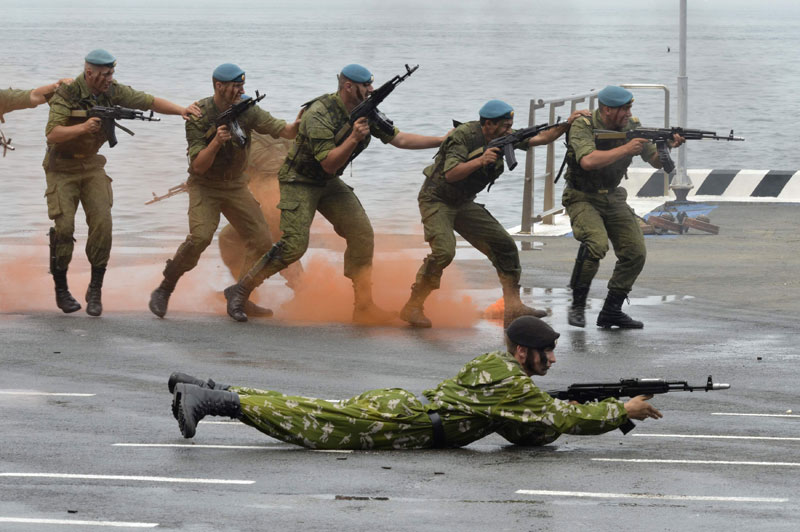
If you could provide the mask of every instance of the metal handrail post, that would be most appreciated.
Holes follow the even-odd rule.
[[[555,165],[555,143],[552,142],[547,145],[546,168],[546,176],[543,203],[543,212],[548,212],[554,207],[555,201],[554,169]],[[564,106],[564,101],[550,103],[548,123],[551,124],[556,122],[556,107]],[[548,215],[543,218],[542,223],[552,225],[553,223],[553,215]]]
[[[525,172],[523,186],[522,217],[520,227],[520,234],[531,234],[532,230],[534,187],[534,150],[531,146],[526,153],[526,157]],[[535,123],[535,110],[536,112],[535,100],[531,100],[529,111],[529,123]],[[522,250],[529,250],[533,247],[530,242],[522,241]]]

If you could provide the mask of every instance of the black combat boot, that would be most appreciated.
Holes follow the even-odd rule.
[[[91,272],[91,279],[85,297],[87,303],[86,312],[91,316],[100,316],[103,309],[101,299],[101,292],[104,276],[106,271],[106,267],[92,267]]]
[[[262,284],[264,280],[287,266],[281,259],[284,242],[278,241],[237,283],[226,288],[224,292],[227,303],[227,314],[239,323],[248,321],[246,310],[248,299],[253,290]],[[271,316],[271,310],[265,309],[269,311]]]
[[[74,298],[69,291],[67,283],[67,270],[55,270],[51,270],[55,285],[55,294],[57,307],[65,313],[71,313],[81,309],[81,305]]]
[[[393,321],[397,315],[395,312],[386,311],[375,304],[372,297],[372,290],[371,275],[363,273],[353,280],[354,298],[354,308],[352,318],[353,322],[360,324],[381,325],[387,324]]]
[[[174,290],[179,279],[183,272],[179,271],[175,264],[174,260],[167,260],[163,274],[164,278],[158,287],[151,294],[149,305],[151,312],[160,318],[164,317],[167,311],[168,302],[171,294]]]
[[[643,323],[633,319],[621,310],[622,303],[628,296],[623,292],[610,290],[605,301],[604,305],[599,314],[597,320],[597,326],[605,328],[610,328],[614,326],[625,329],[639,329],[643,328]]]
[[[204,388],[215,390],[227,390],[230,386],[225,384],[217,383],[211,379],[204,381],[200,379],[181,372],[173,372],[168,379],[168,388],[170,393],[174,395],[174,390],[177,384],[181,383],[188,384],[192,384]],[[177,396],[173,395],[172,412],[176,420],[178,420],[178,405],[176,401]]]
[[[234,392],[202,388],[191,384],[180,383],[175,386],[174,402],[177,406],[179,427],[182,434],[185,438],[192,438],[196,432],[197,424],[207,415],[228,416],[237,420],[241,415],[241,408],[238,394]]]
[[[572,293],[572,303],[568,311],[568,322],[570,325],[583,328],[586,324],[585,315],[585,306],[589,290],[589,286],[582,286],[573,288]]]
[[[432,325],[431,321],[424,315],[423,308],[424,302],[433,289],[428,283],[414,283],[411,288],[411,295],[409,300],[400,311],[400,318],[414,327],[423,328],[430,328]]]
[[[546,311],[533,308],[522,303],[520,296],[520,287],[518,284],[501,279],[503,289],[504,307],[504,327],[508,327],[512,321],[518,317],[525,315],[530,315],[541,319],[547,315]]]

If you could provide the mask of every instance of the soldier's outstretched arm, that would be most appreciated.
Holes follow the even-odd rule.
[[[529,139],[529,146],[534,147],[532,146],[546,145],[556,140],[568,131],[573,121],[581,116],[591,116],[591,112],[588,110],[578,110],[572,113],[563,126],[546,130]]]
[[[152,110],[160,114],[175,115],[183,116],[184,120],[188,120],[190,115],[193,115],[198,117],[202,116],[202,112],[195,102],[186,107],[184,107],[159,97],[155,97],[152,106]]]
[[[446,135],[440,137],[428,136],[404,132],[400,131],[390,143],[393,146],[402,149],[426,149],[440,146],[446,137]]]
[[[37,106],[46,102],[62,84],[70,84],[74,80],[71,78],[63,78],[53,83],[39,87],[33,90],[30,95],[30,101],[32,105]]]

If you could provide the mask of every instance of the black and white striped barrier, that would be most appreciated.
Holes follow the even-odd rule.
[[[800,202],[800,171],[764,170],[714,170],[697,169],[686,171],[693,185],[686,199],[712,201],[789,202]],[[627,190],[629,198],[643,198],[664,197],[664,172],[645,168],[629,168],[628,179],[619,184]]]

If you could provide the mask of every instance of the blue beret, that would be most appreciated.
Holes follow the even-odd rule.
[[[608,107],[620,107],[633,101],[633,95],[630,91],[618,86],[607,86],[598,93],[598,99],[600,103]]]
[[[357,83],[371,83],[374,79],[372,73],[366,68],[358,64],[350,64],[342,68],[341,75]]]
[[[116,58],[107,51],[103,49],[95,49],[88,53],[85,57],[86,62],[93,65],[107,67],[114,67],[116,64]]]
[[[237,65],[230,63],[226,63],[218,66],[213,73],[213,79],[223,82],[245,82],[245,71],[243,70]]]
[[[479,115],[481,118],[494,119],[502,119],[513,118],[513,108],[508,104],[500,100],[491,100],[484,104],[479,111]]]

